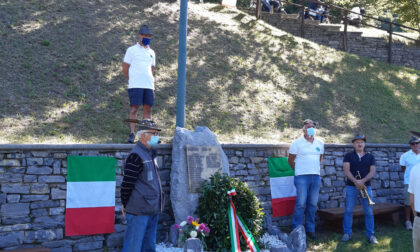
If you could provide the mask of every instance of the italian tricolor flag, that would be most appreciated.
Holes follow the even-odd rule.
[[[294,209],[296,197],[296,189],[294,183],[294,172],[290,166],[287,161],[287,157],[268,157],[268,162],[270,181],[271,192],[272,202],[272,207],[273,217],[286,216],[292,214]]]
[[[117,165],[116,158],[106,157],[70,156],[67,157],[67,191],[65,221],[65,232],[66,236],[83,235],[110,233],[114,232],[115,195],[116,179],[115,169]]]

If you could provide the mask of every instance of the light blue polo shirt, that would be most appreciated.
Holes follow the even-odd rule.
[[[418,154],[415,153],[411,150],[410,150],[406,152],[400,157],[400,166],[405,166],[406,168],[404,175],[404,184],[409,184],[409,182],[411,170],[416,164],[420,163],[420,153]]]

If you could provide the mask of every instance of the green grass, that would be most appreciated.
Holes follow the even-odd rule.
[[[353,229],[353,238],[347,242],[341,242],[342,233],[337,233],[329,231],[326,231],[319,233],[319,238],[314,241],[309,241],[307,245],[307,251],[319,251],[328,252],[332,251],[343,252],[357,251],[364,252],[386,252],[390,251],[395,252],[407,252],[413,250],[412,239],[412,232],[404,229],[402,225],[395,226],[389,225],[380,225],[375,227],[375,236],[377,237],[379,244],[371,244],[367,242],[363,227],[358,227]]]
[[[345,53],[292,36],[239,11],[210,4],[199,4],[189,2],[186,119],[186,127],[192,129],[199,125],[208,126],[222,142],[267,143],[289,142],[300,134],[301,121],[307,117],[320,122],[319,136],[327,142],[347,142],[357,131],[366,134],[369,142],[405,143],[409,136],[408,131],[417,129],[420,112],[420,71],[379,62]],[[156,90],[156,104],[153,110],[154,119],[163,127],[164,142],[170,141],[174,131],[176,95],[179,6],[175,3],[148,1],[126,1],[110,0],[105,2],[74,0],[33,0],[7,0],[0,3],[0,37],[0,87],[2,94],[0,101],[0,143],[88,143],[125,142],[129,127],[123,122],[128,113],[127,84],[121,72],[122,59],[127,48],[136,42],[136,34],[140,24],[149,23],[154,33],[151,45],[157,55]]]

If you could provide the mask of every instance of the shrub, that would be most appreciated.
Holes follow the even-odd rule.
[[[206,244],[209,250],[216,251],[229,251],[231,246],[230,239],[228,211],[229,198],[226,191],[235,188],[237,195],[232,197],[237,213],[241,216],[257,242],[258,242],[263,233],[262,225],[264,213],[259,201],[253,192],[249,189],[247,184],[238,180],[216,172],[209,180],[205,182],[201,188],[198,202],[197,213],[203,222],[207,223],[211,230],[209,237],[206,238]],[[246,243],[241,234],[240,237],[241,248],[246,250]]]

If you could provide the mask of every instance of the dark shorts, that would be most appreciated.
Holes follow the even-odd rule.
[[[154,105],[154,91],[151,89],[135,88],[132,88],[128,89],[128,94],[131,106],[136,105],[144,105],[144,104],[152,106]]]

